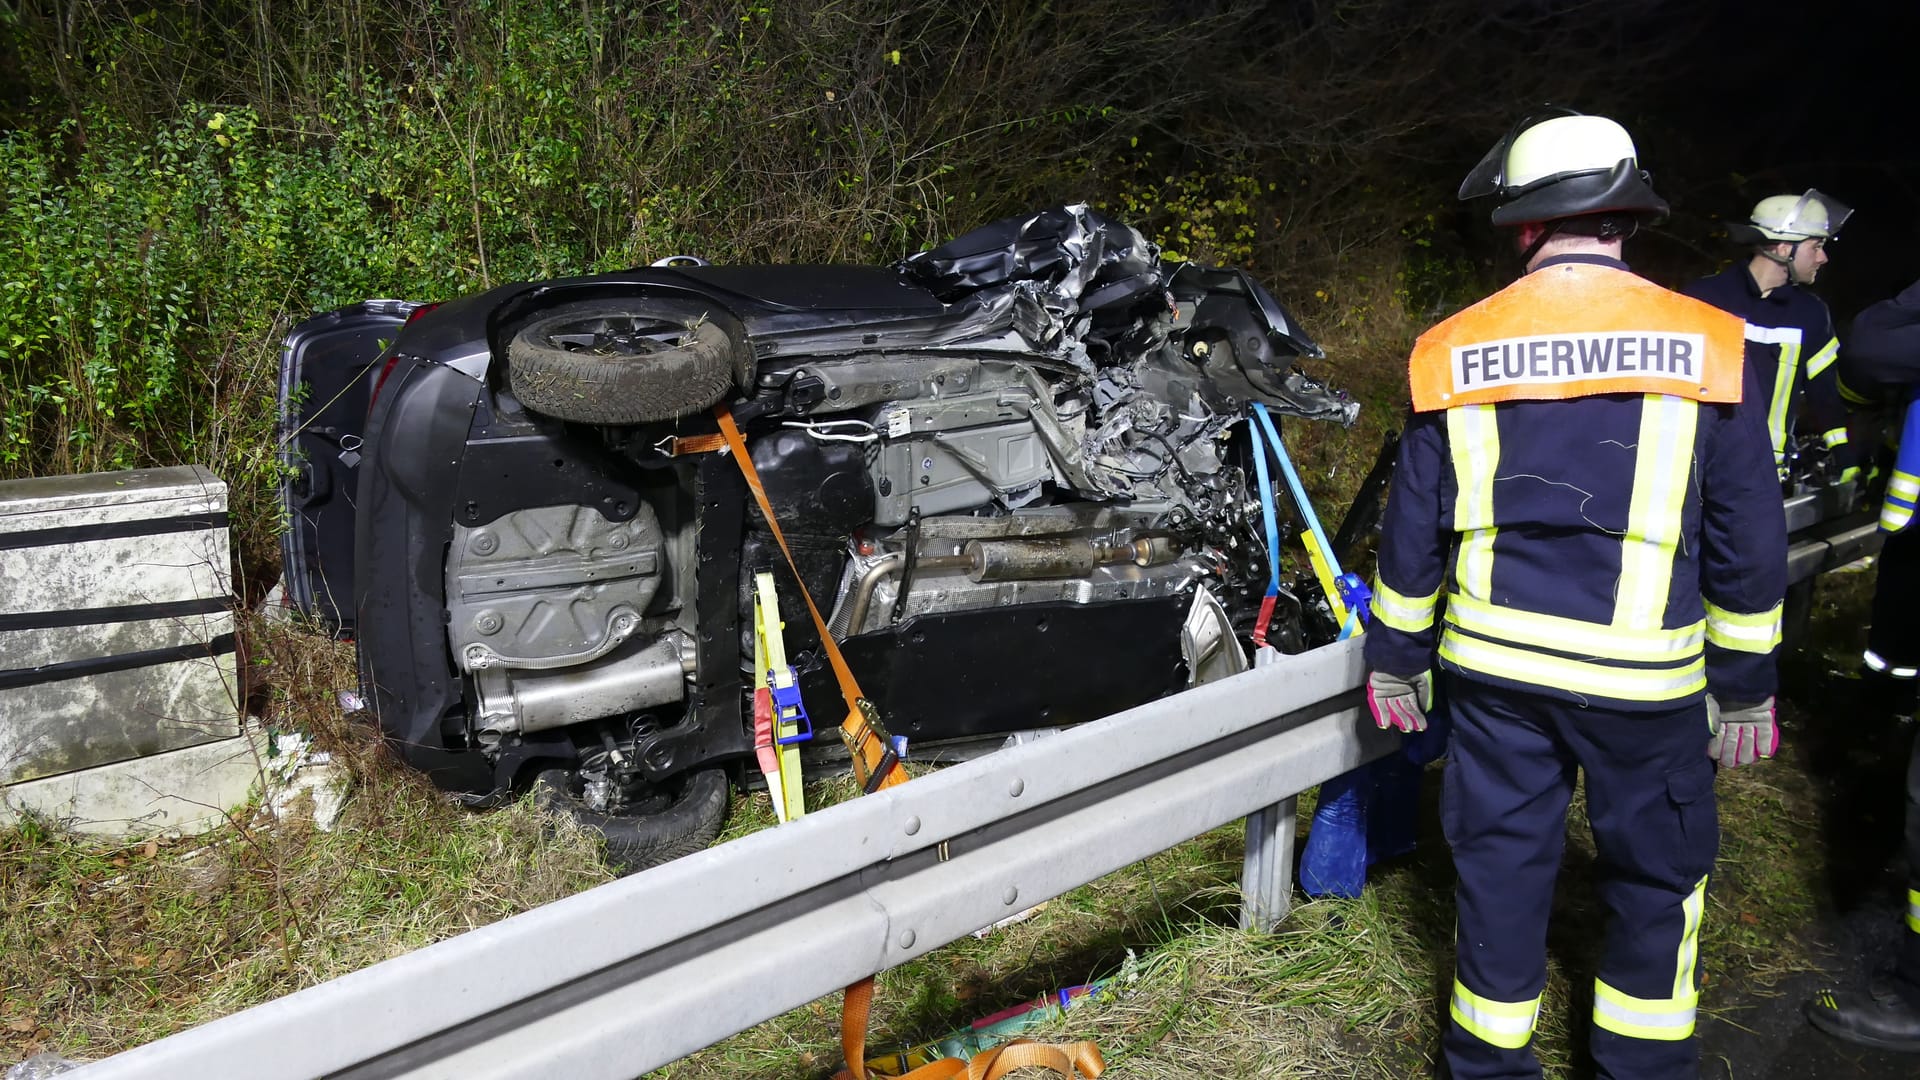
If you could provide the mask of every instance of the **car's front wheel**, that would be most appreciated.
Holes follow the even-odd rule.
[[[636,872],[706,848],[719,836],[728,809],[731,786],[723,769],[701,769],[670,781],[655,798],[635,804],[629,811],[615,812],[595,810],[583,800],[577,778],[565,769],[548,769],[537,774],[533,787],[537,803],[551,812],[564,814],[604,839],[606,864],[620,876]]]

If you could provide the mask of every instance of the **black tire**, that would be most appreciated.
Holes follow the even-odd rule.
[[[731,786],[723,769],[701,769],[672,782],[664,806],[629,814],[606,814],[592,810],[579,800],[567,770],[551,769],[540,772],[533,783],[536,800],[543,809],[564,814],[604,839],[606,864],[622,877],[706,848],[719,836],[729,806]]]
[[[703,410],[722,399],[735,386],[751,385],[755,367],[751,350],[732,324],[699,307],[659,301],[591,301],[562,306],[531,321],[514,333],[507,346],[510,385],[515,396],[531,409],[566,421],[609,425],[668,420]]]

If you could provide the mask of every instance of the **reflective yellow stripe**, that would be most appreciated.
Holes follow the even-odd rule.
[[[1499,441],[1494,404],[1453,408],[1446,412],[1451,456],[1458,490],[1453,526],[1461,535],[1456,576],[1456,592],[1490,602],[1493,546],[1497,532],[1493,510],[1493,480],[1499,457]]]
[[[1920,933],[1920,890],[1909,889],[1907,893],[1908,908],[1906,918],[1906,923],[1909,929],[1916,933]]]
[[[1595,1026],[1627,1037],[1663,1041],[1679,1041],[1690,1037],[1695,1029],[1698,995],[1692,992],[1669,999],[1641,999],[1625,994],[1596,978],[1593,1020]]]
[[[1870,648],[1863,653],[1863,661],[1872,670],[1886,674],[1893,678],[1902,679],[1912,679],[1920,676],[1920,668],[1901,666],[1891,666],[1888,661]]]
[[[1697,967],[1698,937],[1704,913],[1704,900],[1708,877],[1703,876],[1683,903],[1683,935],[1678,948],[1673,995],[1676,1000],[1698,995],[1694,977]]]
[[[1446,622],[1482,636],[1519,644],[1545,644],[1560,652],[1576,653],[1599,659],[1646,662],[1676,661],[1698,655],[1709,632],[1705,621],[1677,629],[1637,630],[1500,606],[1457,595],[1449,600]]]
[[[1820,375],[1837,360],[1839,343],[1836,337],[1830,340],[1806,362],[1808,378],[1815,378]]]
[[[1663,621],[1671,583],[1674,554],[1681,537],[1684,501],[1689,485],[1699,404],[1693,400],[1663,395],[1645,395],[1635,457],[1632,494],[1625,536],[1622,540],[1621,566],[1612,624],[1632,629],[1659,629]]]
[[[1842,381],[1837,379],[1836,384],[1843,399],[1850,404],[1861,405],[1871,404],[1873,399],[1860,394],[1849,387]]]
[[[1484,1042],[1503,1049],[1518,1049],[1525,1046],[1532,1037],[1540,1005],[1540,997],[1520,1002],[1501,1002],[1479,996],[1466,988],[1456,978],[1449,1013],[1463,1030]]]
[[[1827,430],[1821,436],[1822,445],[1830,449],[1849,442],[1849,434],[1847,428],[1843,426]]]
[[[1682,666],[1650,669],[1617,667],[1543,654],[1468,637],[1449,630],[1442,637],[1439,656],[1464,668],[1528,684],[1567,690],[1579,695],[1634,701],[1668,701],[1704,690],[1706,683],[1703,657]]]
[[[1424,597],[1410,597],[1388,587],[1376,576],[1372,599],[1373,616],[1387,627],[1410,633],[1423,632],[1431,627],[1438,598],[1438,591]]]
[[[1763,344],[1779,345],[1775,381],[1769,401],[1768,427],[1776,465],[1784,462],[1787,430],[1786,420],[1800,364],[1804,336],[1800,329],[1791,327],[1765,328],[1749,324],[1746,329],[1746,340]]]
[[[1705,605],[1706,619],[1706,639],[1720,647],[1736,651],[1764,654],[1772,651],[1782,640],[1782,604],[1777,604],[1767,612],[1756,614],[1743,614],[1730,611],[1707,601]]]
[[[1920,477],[1896,469],[1891,473],[1879,516],[1879,528],[1891,532],[1901,531],[1910,521],[1914,512],[1914,505],[1920,498]]]

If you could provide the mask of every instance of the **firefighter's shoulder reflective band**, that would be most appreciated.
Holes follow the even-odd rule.
[[[1525,684],[1563,690],[1584,696],[1627,701],[1661,702],[1683,698],[1706,689],[1704,657],[1698,657],[1679,667],[1647,668],[1622,667],[1552,655],[1469,637],[1450,628],[1442,635],[1439,657],[1461,668]]]
[[[1386,626],[1409,633],[1420,633],[1430,628],[1433,623],[1438,596],[1438,591],[1423,597],[1410,597],[1390,588],[1376,576],[1372,605],[1373,616]]]
[[[1764,654],[1771,652],[1782,640],[1782,605],[1777,604],[1767,612],[1755,614],[1743,614],[1724,609],[1707,600],[1705,604],[1706,620],[1706,639],[1719,647],[1736,651]]]
[[[1637,630],[1500,606],[1466,596],[1450,596],[1445,621],[1475,634],[1520,645],[1550,643],[1556,650],[1581,654],[1599,659],[1632,662],[1670,662],[1696,657],[1710,634],[1706,622],[1670,630],[1662,629]]]
[[[1690,1037],[1695,1029],[1698,995],[1693,993],[1670,999],[1643,999],[1627,995],[1596,978],[1593,1018],[1594,1026],[1631,1038],[1665,1041],[1679,1041]]]
[[[1907,893],[1907,905],[1906,924],[1909,930],[1920,935],[1920,890],[1909,889]]]
[[[1475,994],[1455,979],[1449,1013],[1463,1030],[1484,1042],[1503,1049],[1520,1049],[1532,1039],[1540,1004],[1540,997],[1520,1002],[1501,1002]]]
[[[1806,368],[1809,378],[1818,377],[1837,360],[1839,345],[1837,338],[1829,340],[1820,350],[1807,360]]]

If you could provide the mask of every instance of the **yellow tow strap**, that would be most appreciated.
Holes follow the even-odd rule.
[[[754,697],[756,754],[766,779],[776,816],[782,824],[805,815],[804,795],[798,741],[805,718],[780,704],[797,682],[794,671],[788,664],[784,648],[783,629],[772,573],[761,572],[754,575],[754,626],[756,647]]]

